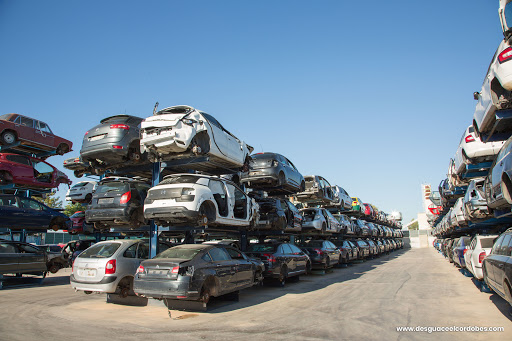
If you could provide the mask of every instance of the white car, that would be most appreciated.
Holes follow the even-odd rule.
[[[350,195],[342,188],[341,187],[336,185],[337,186],[331,186],[331,188],[334,194],[334,200],[333,200],[336,204],[337,207],[339,205],[342,210],[351,210],[352,208],[352,199]]]
[[[467,164],[474,164],[487,161],[494,161],[495,155],[499,152],[505,141],[504,140],[484,143],[474,135],[474,126],[470,126],[464,131],[454,158],[454,173],[460,177],[465,172]]]
[[[74,185],[67,191],[66,195],[65,200],[74,202],[89,203],[92,198],[92,194],[97,183],[96,181],[80,181]]]
[[[479,280],[483,280],[483,276],[482,265],[483,260],[490,252],[493,246],[494,242],[498,235],[475,235],[472,239],[468,248],[464,255],[465,264],[467,269]]]
[[[184,226],[253,226],[258,224],[258,205],[253,198],[249,198],[235,183],[229,180],[213,176],[196,174],[177,174],[167,176],[156,186],[149,189],[144,204],[144,216],[148,219],[153,219],[158,226],[173,226],[177,225]]]
[[[208,165],[203,162],[197,164],[198,170],[208,170],[208,168],[223,168],[236,169],[248,167],[249,155],[254,149],[229,132],[212,116],[189,106],[182,105],[166,108],[159,111],[153,116],[146,118],[141,124],[141,153],[148,152],[148,158],[150,162],[175,160],[197,156],[208,156],[212,162]],[[192,168],[195,166],[189,163],[187,167]]]
[[[462,197],[458,198],[452,210],[452,216],[454,216],[455,217],[456,225],[460,227],[464,227],[468,225],[469,220],[466,216],[464,206],[464,199],[465,198]]]
[[[506,40],[502,40],[492,59],[480,91],[474,93],[474,99],[478,101],[475,110],[473,120],[473,125],[475,129],[475,133],[482,139],[481,134],[489,134],[493,129],[496,119],[496,111],[512,108],[512,48]],[[509,127],[504,129],[498,129],[498,131],[510,130]]]

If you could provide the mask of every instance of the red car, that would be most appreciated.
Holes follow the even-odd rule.
[[[46,188],[57,188],[62,182],[69,185],[73,182],[65,174],[43,160],[23,155],[8,153],[0,153],[0,184],[4,185],[6,184],[13,183],[20,187],[37,189]]]
[[[94,230],[92,224],[86,224],[85,217],[85,212],[83,211],[76,211],[70,218],[72,222],[72,227],[69,231],[69,233],[73,235],[76,234],[89,234],[94,232]]]
[[[57,154],[62,155],[72,150],[72,142],[55,135],[47,124],[41,121],[17,114],[5,114],[0,116],[0,142],[4,145],[12,145],[19,141],[21,143],[14,147],[15,149],[33,151],[56,151]]]

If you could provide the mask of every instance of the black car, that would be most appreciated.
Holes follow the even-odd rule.
[[[133,289],[137,295],[146,297],[201,301],[207,304],[210,298],[236,292],[242,289],[250,287],[257,283],[260,269],[254,262],[241,252],[227,245],[185,244],[169,248],[152,259],[143,261],[135,274]]]
[[[123,177],[108,177],[101,180],[98,184],[92,198],[91,203],[87,208],[85,215],[86,223],[94,223],[95,229],[107,229],[111,227],[127,227],[135,229],[146,223],[143,212],[143,204],[150,186],[144,181]]]
[[[489,255],[486,256],[483,261],[483,272],[484,280],[490,288],[491,288],[500,296],[511,304],[512,304],[512,229],[508,229],[497,238]]]
[[[379,252],[377,251],[379,251],[376,244],[370,239],[368,239],[363,241],[369,245],[369,253],[370,257],[374,257],[378,256]]]
[[[259,221],[256,227],[258,229],[267,229],[293,231],[301,231],[302,225],[303,217],[297,208],[286,199],[278,198],[258,197],[254,197],[259,206]]]
[[[364,259],[370,257],[370,248],[368,244],[365,241],[361,240],[360,240],[355,241],[355,242],[359,249],[359,259]]]
[[[80,159],[84,162],[89,162],[95,170],[116,168],[116,166],[124,166],[128,162],[136,164],[144,161],[140,152],[140,139],[139,135],[140,125],[143,119],[139,117],[128,115],[116,115],[101,120],[100,124],[87,131],[84,136],[80,153]]]
[[[311,269],[311,262],[307,254],[303,252],[300,248],[293,244],[287,243],[282,243],[275,241],[270,242],[249,244],[247,250],[247,254],[250,256],[260,258],[265,265],[265,271],[263,275],[265,278],[276,279],[281,286],[284,286],[287,278],[304,274],[309,273]]]
[[[347,240],[340,240],[336,241],[332,241],[340,251],[341,253],[342,264],[346,264],[353,260],[356,260],[358,257],[358,251],[356,246],[349,241]]]
[[[4,275],[8,274],[17,275],[21,275],[25,274],[30,275],[45,276],[47,271],[48,271],[47,264],[48,257],[45,251],[33,245],[26,243],[14,241],[0,240],[0,278]]]
[[[299,244],[299,246],[302,250],[308,254],[311,260],[313,268],[327,269],[333,267],[334,265],[341,264],[343,260],[341,251],[331,242],[326,240],[308,240],[304,242]]]
[[[71,227],[71,221],[65,214],[58,210],[49,207],[33,199],[11,194],[0,194],[0,228],[38,230],[45,231],[48,229],[52,229],[56,231],[60,229],[67,229]]]
[[[293,193],[304,191],[305,187],[305,183],[304,178],[291,161],[278,153],[260,153],[252,155],[249,164],[249,171],[241,174],[240,182],[251,188],[266,190],[270,194]]]

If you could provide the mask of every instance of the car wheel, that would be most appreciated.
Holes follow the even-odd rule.
[[[202,302],[205,304],[209,304],[208,303],[211,298],[211,292],[209,287],[203,287],[201,291],[200,300]]]
[[[329,256],[326,260],[324,267],[324,269],[326,269],[330,268],[330,259]]]
[[[92,193],[91,195],[90,193],[86,195],[85,200],[86,203],[90,203],[92,199]]]
[[[198,214],[198,226],[207,226],[209,221],[208,217],[207,210],[206,206],[203,203],[200,208]]]
[[[82,177],[83,175],[83,173],[79,171],[75,170],[74,172],[74,176],[78,178]]]
[[[14,144],[16,141],[17,140],[16,135],[14,132],[10,131],[5,131],[1,136],[2,143],[8,145]]]
[[[326,223],[323,223],[321,228],[321,232],[323,235],[326,231]]]
[[[300,187],[300,192],[304,192],[305,190],[305,183],[306,182],[302,181]]]
[[[148,154],[148,160],[150,163],[154,163],[158,161],[158,155],[153,151],[149,151]]]
[[[338,265],[340,265],[348,262],[346,261],[345,261],[343,257],[340,255],[338,262]]]
[[[53,274],[57,273],[60,268],[57,264],[53,264],[49,267],[49,271]]]
[[[311,274],[312,270],[312,267],[310,262],[308,261],[306,264],[306,274]]]
[[[133,211],[130,217],[130,228],[132,229],[140,227],[141,223],[139,220],[138,214],[137,211]]]
[[[92,294],[92,291],[84,291],[84,294],[88,295]]]
[[[284,173],[280,172],[282,173],[279,173],[278,178],[278,185],[281,186],[285,185],[286,181],[286,177],[285,177]]]
[[[63,155],[69,152],[70,147],[66,144],[60,144],[57,149],[56,152],[58,155]]]
[[[278,279],[278,284],[280,287],[284,287],[286,282],[287,276],[287,271],[286,266],[283,266],[281,269]]]

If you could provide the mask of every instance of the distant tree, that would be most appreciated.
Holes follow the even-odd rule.
[[[47,194],[46,195],[44,199],[39,197],[31,197],[34,199],[44,204],[49,207],[54,208],[62,208],[62,201],[57,197],[56,196],[56,192],[51,192]]]
[[[73,215],[76,211],[85,211],[87,206],[81,203],[75,203],[69,202],[65,207],[63,213],[69,216]]]
[[[411,230],[417,230],[419,229],[419,225],[418,221],[415,221],[415,222],[409,225],[408,229]]]

